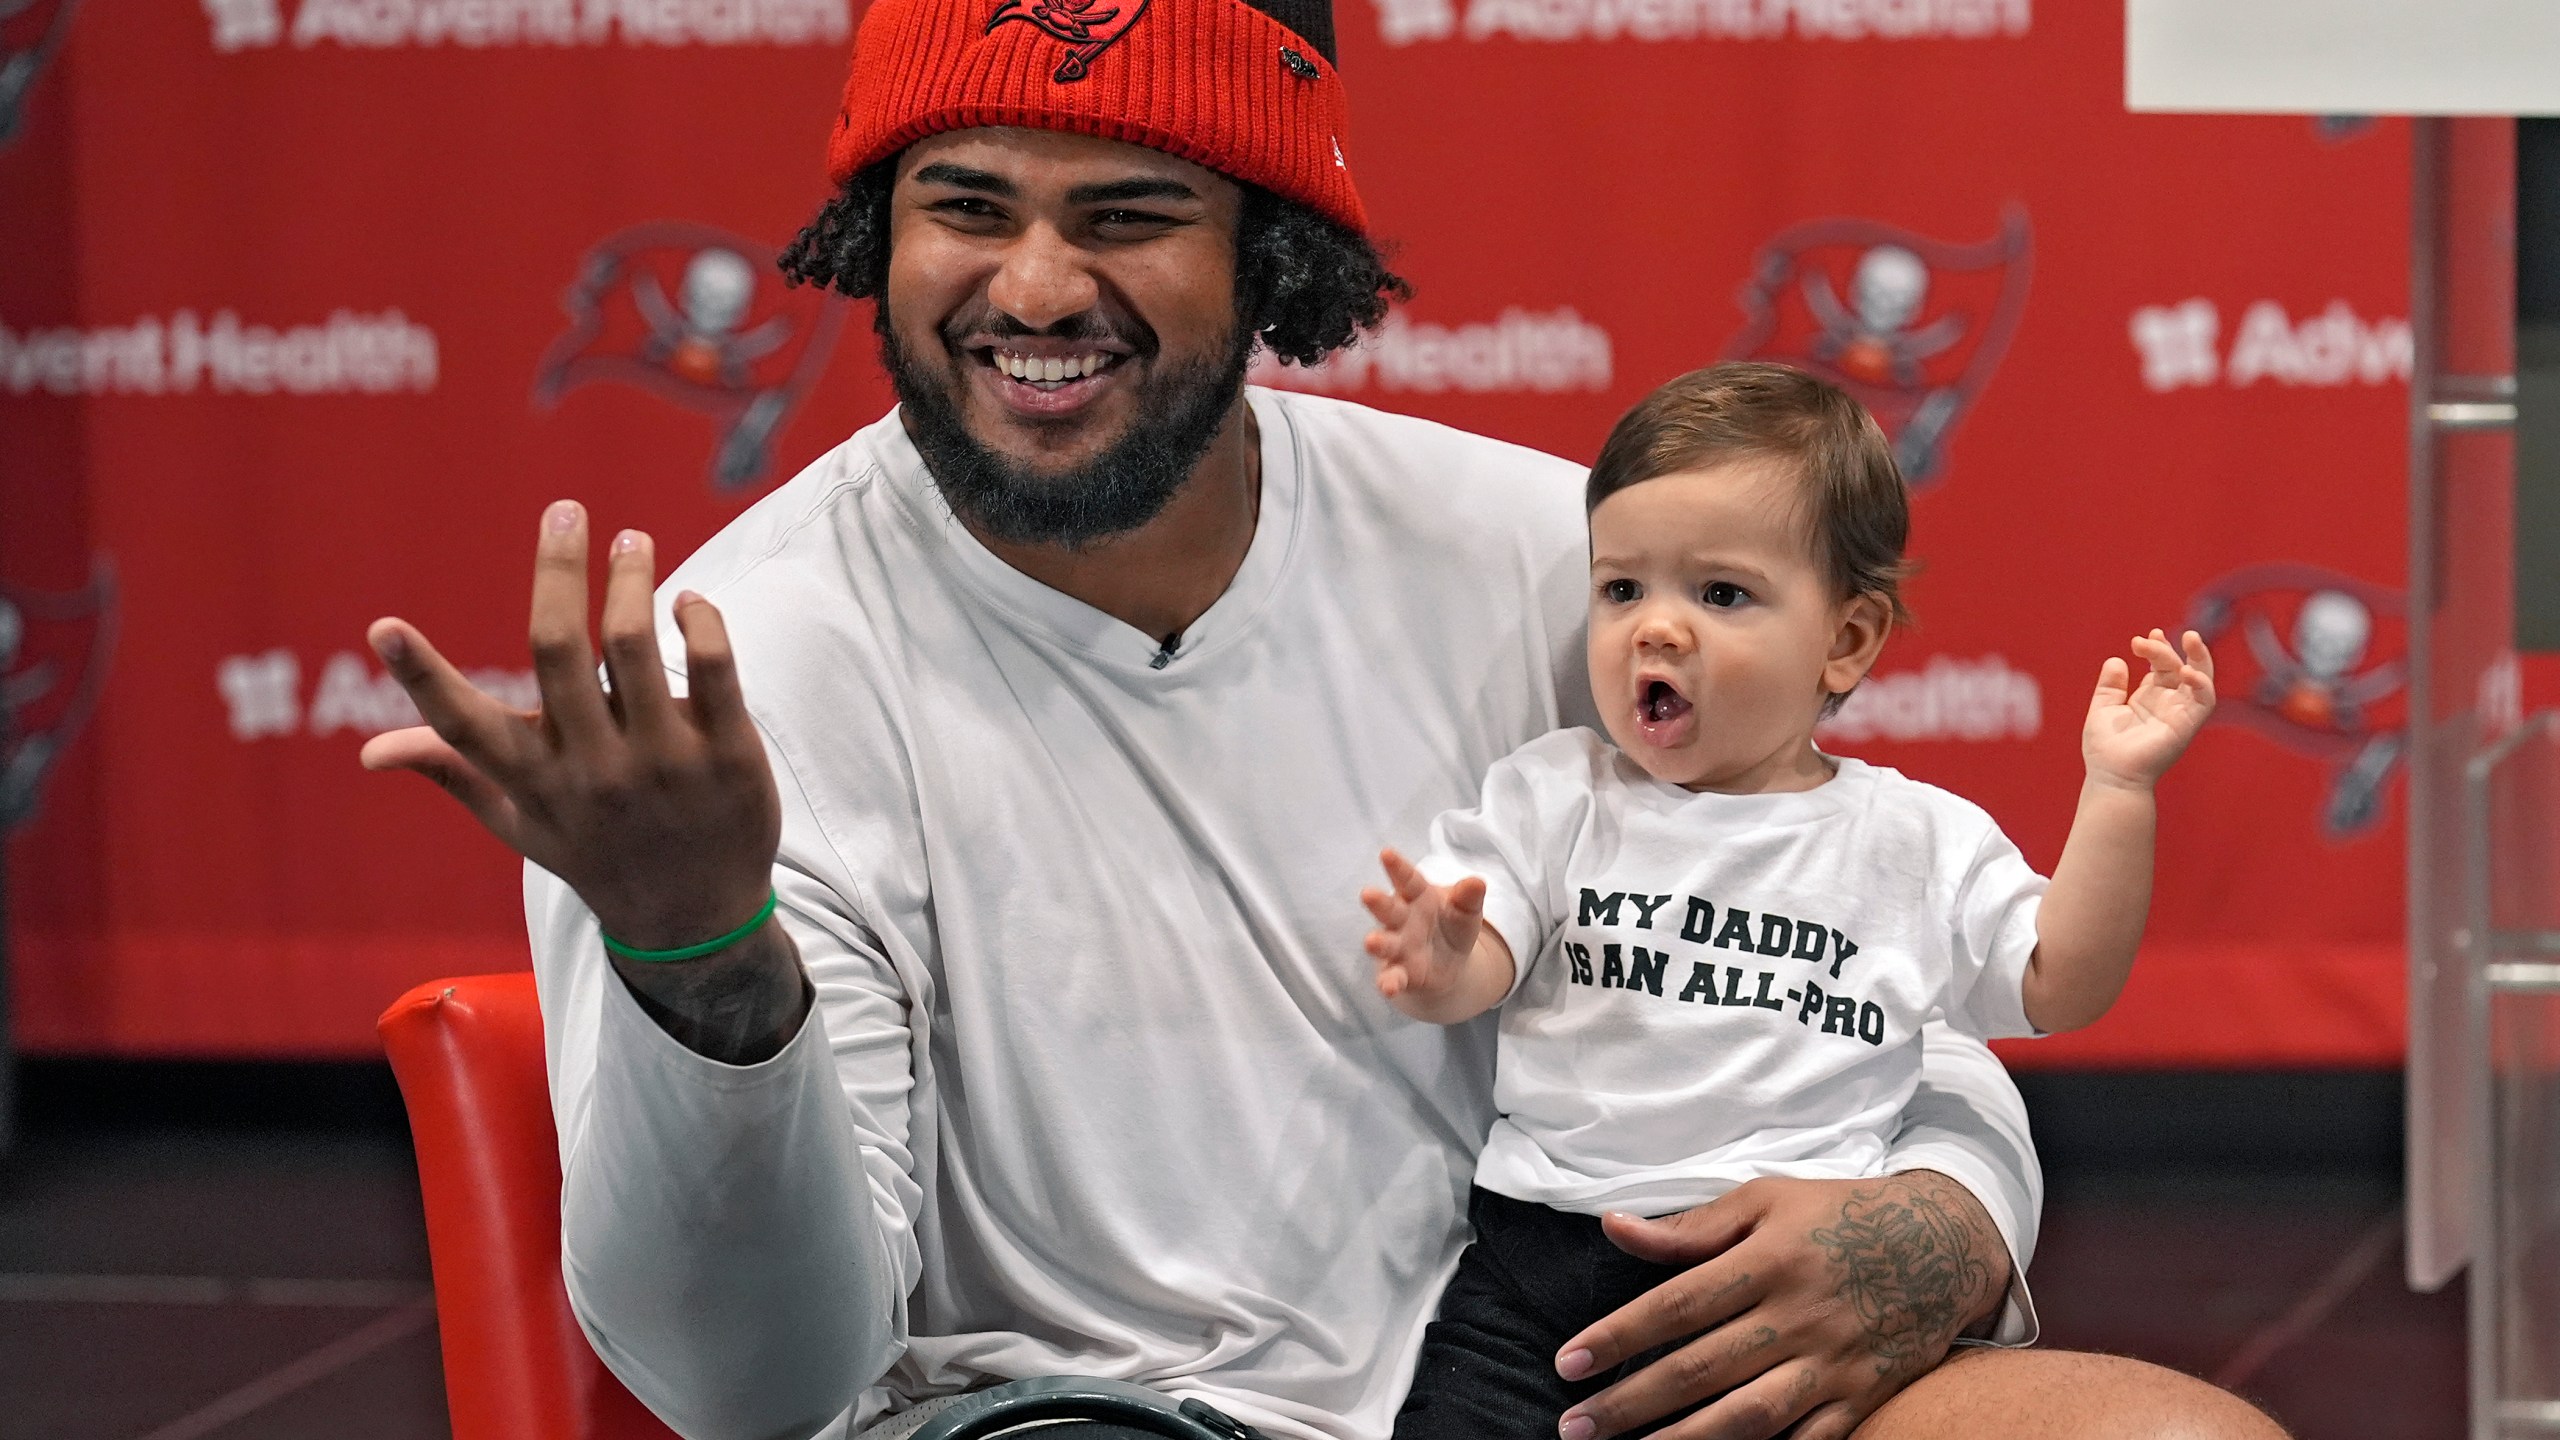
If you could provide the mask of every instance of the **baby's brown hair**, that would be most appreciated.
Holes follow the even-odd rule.
[[[1588,477],[1586,515],[1614,493],[1646,480],[1735,460],[1770,459],[1793,465],[1799,477],[1815,557],[1841,600],[1868,593],[1880,597],[1897,628],[1913,623],[1900,588],[1916,567],[1903,556],[1909,530],[1909,493],[1884,432],[1864,406],[1839,387],[1792,366],[1762,362],[1726,362],[1685,374],[1662,385],[1617,421]]]

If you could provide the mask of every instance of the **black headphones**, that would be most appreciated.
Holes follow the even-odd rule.
[[[1144,1387],[1113,1380],[1070,1377],[1047,1377],[1015,1381],[970,1395],[918,1429],[910,1440],[986,1440],[1035,1434],[1047,1440],[1148,1440],[1152,1437],[1172,1437],[1176,1440],[1262,1440],[1260,1433],[1196,1398],[1178,1402]]]

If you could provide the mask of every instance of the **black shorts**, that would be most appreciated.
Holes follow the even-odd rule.
[[[1596,1217],[1562,1212],[1476,1188],[1468,1208],[1476,1238],[1463,1255],[1426,1334],[1412,1389],[1396,1420],[1395,1440],[1554,1440],[1562,1412],[1656,1357],[1651,1353],[1580,1381],[1565,1381],[1554,1370],[1555,1354],[1574,1334],[1685,1270],[1648,1262],[1622,1251],[1605,1236]],[[1689,1412],[1685,1411],[1627,1434],[1645,1435]]]

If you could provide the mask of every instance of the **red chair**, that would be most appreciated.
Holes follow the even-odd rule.
[[[454,1440],[669,1440],[674,1435],[603,1366],[572,1315],[561,1274],[558,1146],[546,1080],[542,1028],[531,974],[523,973],[437,981],[411,990],[379,1017],[378,1028],[404,1096],[417,1150]]]

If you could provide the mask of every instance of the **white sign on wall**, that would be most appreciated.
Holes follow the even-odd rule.
[[[2547,0],[2127,0],[2126,103],[2132,111],[2410,115],[2560,115],[2560,5]]]

